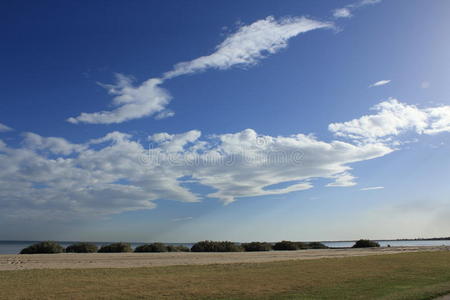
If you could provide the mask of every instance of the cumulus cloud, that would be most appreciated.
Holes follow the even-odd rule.
[[[73,144],[62,138],[52,137],[43,137],[34,133],[29,132],[23,134],[24,138],[23,143],[26,147],[35,150],[47,150],[54,154],[69,155],[75,152],[80,152],[87,147],[83,145]]]
[[[379,3],[383,0],[362,0],[348,5],[344,7],[336,9],[333,12],[333,16],[336,18],[347,18],[352,17],[352,11],[353,11],[362,7]]]
[[[368,86],[371,87],[376,87],[385,85],[391,82],[391,80],[382,80],[378,81]]]
[[[385,140],[409,131],[414,131],[418,134],[434,134],[442,132],[450,132],[450,106],[441,106],[421,109],[414,105],[411,105],[400,102],[396,99],[392,99],[380,103],[371,108],[377,112],[371,115],[366,115],[350,121],[341,123],[331,123],[328,129],[337,136],[365,142],[371,142]]]
[[[273,54],[286,47],[288,40],[300,34],[313,30],[332,26],[330,23],[320,22],[303,17],[289,18],[278,20],[272,17],[267,18],[242,27],[236,32],[227,37],[222,43],[217,46],[215,52],[207,56],[203,56],[187,62],[182,62],[175,65],[174,69],[164,74],[164,78],[171,78],[187,74],[203,71],[210,68],[221,69],[227,69],[236,65],[250,65],[255,64],[269,54]]]
[[[116,108],[112,110],[89,113],[82,112],[78,117],[71,117],[66,120],[73,124],[80,123],[103,124],[120,123],[130,120],[154,115],[156,119],[162,119],[174,116],[174,112],[166,108],[171,101],[171,97],[167,90],[160,87],[164,81],[179,76],[204,71],[211,68],[216,69],[227,69],[237,65],[253,65],[268,55],[287,47],[288,40],[298,35],[315,29],[332,27],[332,24],[313,20],[304,17],[286,18],[277,20],[271,16],[265,19],[259,20],[249,25],[242,26],[234,33],[230,35],[220,44],[216,48],[215,52],[207,56],[203,56],[190,61],[176,64],[172,70],[164,74],[163,78],[152,78],[135,87],[131,78],[121,74],[116,74],[116,84],[102,84],[114,98],[112,105]]]
[[[116,84],[112,85],[101,85],[106,88],[109,94],[114,95],[113,104],[116,108],[110,111],[104,111],[92,113],[82,113],[77,117],[72,117],[66,120],[74,124],[79,123],[105,124],[118,123],[151,115],[160,112],[160,118],[169,117],[171,112],[164,112],[166,106],[170,103],[171,97],[167,91],[159,86],[163,81],[158,78],[152,78],[146,81],[139,86],[134,86],[131,78],[121,74],[116,74]]]
[[[1,123],[0,124],[0,132],[5,132],[12,131],[13,129]]]
[[[40,136],[33,133],[26,133],[20,147],[12,147],[0,140],[0,215],[19,216],[24,213],[24,217],[50,214],[54,216],[71,217],[120,213],[125,211],[155,208],[155,200],[171,200],[185,202],[197,202],[206,197],[218,199],[226,205],[242,198],[284,194],[314,188],[315,180],[320,178],[328,180],[327,187],[347,187],[356,185],[356,177],[351,174],[352,164],[384,156],[396,150],[401,143],[401,134],[407,131],[418,134],[436,134],[440,132],[450,132],[450,106],[420,108],[391,99],[376,105],[373,109],[376,113],[346,122],[329,124],[329,130],[338,137],[351,140],[321,141],[313,135],[297,134],[286,136],[271,136],[258,134],[254,129],[203,137],[197,129],[174,135],[166,132],[151,134],[148,139],[149,145],[140,142],[132,135],[116,131],[81,144],[74,144],[62,138]],[[213,191],[208,194],[198,194],[192,184],[207,186]],[[382,187],[368,187],[361,190],[374,190]]]
[[[326,185],[329,187],[347,187],[356,185],[356,183],[354,180],[357,178],[352,175],[346,172],[344,172],[344,173],[336,175],[336,177],[335,181],[328,184]]]
[[[376,186],[374,187],[368,187],[362,188],[359,190],[364,191],[377,190],[384,189],[384,187],[380,186]]]
[[[26,216],[36,216],[50,213],[55,216],[67,217],[112,214],[132,210],[150,209],[155,207],[155,200],[172,200],[186,202],[199,202],[205,197],[216,198],[226,204],[243,197],[283,194],[312,188],[314,179],[323,178],[338,182],[340,186],[346,185],[353,178],[348,172],[352,163],[382,156],[393,150],[383,144],[359,145],[336,141],[328,142],[320,141],[312,136],[301,134],[277,137],[260,135],[250,128],[241,132],[218,135],[202,138],[200,131],[194,130],[177,134],[161,133],[150,136],[152,146],[147,148],[128,134],[113,132],[103,137],[88,141],[82,145],[72,144],[64,139],[43,137],[29,133],[24,136],[24,141],[19,148],[10,147],[2,142],[0,148],[0,215],[20,215],[17,211],[26,212]],[[188,187],[193,183],[207,186],[215,190],[207,195],[199,195]],[[283,188],[272,188],[278,184],[284,184]]]

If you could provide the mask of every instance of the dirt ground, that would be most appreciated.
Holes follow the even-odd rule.
[[[445,250],[450,251],[450,247],[441,246],[437,247],[401,247],[379,248],[353,249],[328,249],[289,251],[250,252],[220,253],[192,253],[187,252],[165,253],[107,253],[77,254],[73,253],[53,254],[13,255],[0,255],[0,270],[45,269],[99,268],[120,268],[185,265],[225,264],[232,263],[255,263],[290,260],[298,260],[328,258],[337,257],[360,256],[401,253],[406,252],[433,251],[440,251]]]

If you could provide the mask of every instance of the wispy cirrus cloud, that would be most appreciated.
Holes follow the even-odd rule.
[[[376,186],[374,187],[368,187],[362,188],[359,190],[364,191],[377,190],[384,189],[384,187],[380,186]]]
[[[208,69],[228,69],[234,66],[239,66],[254,65],[267,56],[287,47],[288,40],[301,34],[316,29],[333,27],[331,23],[321,22],[303,17],[285,18],[277,20],[273,17],[267,17],[267,18],[239,28],[235,33],[230,35],[220,44],[216,47],[216,51],[209,55],[200,57],[193,60],[176,64],[172,70],[164,74],[164,78],[167,79],[183,75],[204,71]]]
[[[371,87],[376,87],[385,85],[390,83],[392,81],[390,80],[382,80],[378,81],[368,86]]]
[[[336,9],[333,12],[333,16],[336,18],[349,18],[353,16],[353,11],[364,6],[376,4],[381,2],[383,0],[362,0],[348,5],[344,7]]]
[[[317,21],[303,17],[283,18],[278,20],[273,17],[268,17],[250,24],[242,26],[234,33],[229,35],[223,42],[218,45],[212,54],[176,64],[173,69],[167,72],[160,78],[151,78],[138,85],[134,85],[131,78],[121,74],[116,74],[116,84],[102,84],[114,98],[112,104],[116,109],[90,113],[83,112],[79,116],[68,118],[67,121],[75,124],[79,123],[102,124],[120,123],[130,120],[154,115],[157,120],[173,116],[174,112],[166,108],[171,101],[171,97],[168,91],[161,87],[164,81],[180,76],[204,71],[208,69],[228,69],[234,66],[247,66],[256,64],[262,59],[287,47],[289,40],[303,33],[317,29],[333,27],[332,23]]]

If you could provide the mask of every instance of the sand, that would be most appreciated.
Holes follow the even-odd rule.
[[[289,251],[249,252],[227,253],[113,253],[104,253],[82,254],[69,253],[55,254],[13,255],[0,255],[0,270],[51,269],[103,268],[126,268],[181,265],[196,265],[217,264],[240,263],[257,263],[277,261],[314,259],[389,254],[409,252],[438,251],[450,251],[450,246],[422,246],[420,247],[401,247],[379,248],[351,249],[325,249]]]

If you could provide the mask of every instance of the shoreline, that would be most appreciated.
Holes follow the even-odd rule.
[[[361,248],[321,249],[317,249],[290,251],[233,252],[175,252],[153,253],[72,253],[50,254],[4,254],[0,255],[0,271],[15,270],[46,269],[80,269],[103,268],[132,268],[165,266],[188,265],[228,264],[239,263],[258,263],[293,260],[306,260],[328,258],[363,256],[418,252],[450,251],[450,246],[406,246],[402,247]]]

